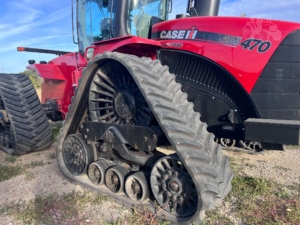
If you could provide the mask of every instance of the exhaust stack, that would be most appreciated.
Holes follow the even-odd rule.
[[[193,0],[189,0],[188,3],[188,14],[189,12],[191,16],[218,16],[219,9],[220,3],[221,0],[194,0],[194,6],[192,6],[192,4]]]

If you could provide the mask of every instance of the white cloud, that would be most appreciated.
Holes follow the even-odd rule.
[[[59,21],[65,18],[70,16],[70,8],[68,7],[56,11],[35,22],[28,23],[17,27],[8,31],[4,32],[1,32],[0,39],[1,40],[11,36],[19,34],[45,25],[51,24],[55,22]]]
[[[296,10],[300,8],[300,0],[290,0],[286,1],[280,0],[265,1],[257,0],[238,0],[232,1],[226,0],[228,1],[221,1],[221,5],[219,15],[224,15],[239,16],[243,13],[245,13],[247,17],[271,17],[271,19],[285,20],[292,21],[300,21],[300,18],[298,10]]]
[[[28,4],[27,4],[21,1],[19,2],[14,1],[16,2],[11,2],[11,6],[13,9],[13,11],[18,11],[18,14],[19,20],[15,21],[18,23],[23,24],[34,22],[34,20],[39,18],[40,17],[45,14],[44,12],[33,8],[34,7],[29,7]]]
[[[45,37],[33,38],[32,38],[25,40],[14,42],[11,43],[7,45],[0,48],[0,53],[2,52],[11,51],[15,52],[17,49],[17,47],[28,47],[34,44],[44,42],[51,39],[60,38],[64,36],[43,36]],[[67,36],[69,36],[68,34]],[[53,44],[52,46],[54,46]]]
[[[66,4],[71,5],[71,1],[54,0],[21,0],[21,2],[23,2],[25,4],[35,8],[42,7],[47,7],[51,6],[56,5],[62,6],[63,3],[65,7]]]
[[[9,24],[0,24],[0,30],[3,29],[7,29],[11,27],[11,25]]]

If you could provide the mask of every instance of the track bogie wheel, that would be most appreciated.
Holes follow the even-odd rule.
[[[72,134],[67,137],[63,145],[63,150],[62,150],[64,162],[68,170],[74,175],[80,175],[86,173],[87,169],[89,165],[93,161],[94,157],[94,153],[91,147],[92,146],[87,145],[81,134]]]
[[[114,166],[106,171],[105,178],[106,187],[112,192],[115,193],[123,192],[124,190],[124,186],[125,180],[128,174],[129,174],[129,170],[126,168],[122,166]]]
[[[89,165],[88,172],[88,176],[91,182],[96,185],[103,185],[105,182],[105,173],[107,169],[111,166],[111,162],[110,164],[107,160],[104,159],[101,159],[101,160],[94,162]]]
[[[148,186],[147,177],[143,172],[136,172],[128,177],[126,180],[125,185],[125,190],[128,197],[135,201],[141,202],[149,198],[149,190]]]

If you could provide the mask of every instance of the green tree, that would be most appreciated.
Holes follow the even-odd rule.
[[[42,82],[42,80],[39,75],[38,75],[36,71],[28,69],[27,69],[24,71],[20,73],[27,75],[30,79],[35,88],[41,88]]]

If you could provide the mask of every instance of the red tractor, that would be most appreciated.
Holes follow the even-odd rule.
[[[217,17],[220,0],[202,0],[188,1],[187,14],[177,15],[176,19],[168,21],[167,15],[172,8],[172,0],[77,0],[77,41],[80,50],[76,53],[22,48],[18,50],[44,52],[62,55],[49,62],[34,63],[30,60],[30,67],[36,70],[44,80],[42,88],[42,104],[46,115],[53,120],[65,119],[57,144],[57,159],[62,172],[71,179],[129,206],[142,205],[153,211],[157,210],[155,200],[162,209],[157,212],[159,216],[175,223],[185,224],[200,223],[204,218],[206,210],[215,206],[231,189],[232,172],[229,166],[229,159],[223,154],[217,138],[224,146],[238,144],[253,151],[259,141],[261,148],[283,150],[283,144],[299,145],[300,110],[300,24],[273,20],[281,34],[281,40],[265,40],[254,37],[243,37],[244,27],[250,22],[250,18]],[[20,119],[8,129],[4,127],[11,149],[17,149],[10,143],[16,143],[15,135]],[[36,110],[41,112],[39,105],[26,112],[18,104],[27,105],[20,94],[19,102],[15,102],[19,118]],[[4,112],[10,105],[5,93],[1,92]],[[174,151],[169,153],[157,150],[158,146],[172,146]],[[6,123],[14,121],[7,110]],[[10,81],[3,86],[15,86]],[[11,88],[10,94],[16,89]]]

